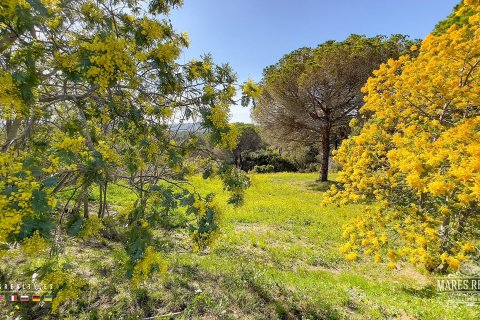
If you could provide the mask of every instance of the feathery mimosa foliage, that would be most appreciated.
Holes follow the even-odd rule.
[[[126,1],[110,0],[59,0],[17,1],[9,0],[0,4],[0,133],[0,242],[3,254],[8,254],[8,244],[34,237],[43,237],[51,246],[51,250],[36,267],[43,268],[44,279],[56,284],[58,304],[78,295],[73,282],[61,280],[70,277],[60,257],[66,234],[92,237],[102,229],[101,222],[109,212],[107,197],[112,183],[134,192],[137,198],[125,216],[118,216],[128,228],[125,243],[134,282],[149,276],[149,270],[164,270],[163,261],[150,244],[152,230],[158,222],[158,213],[182,206],[189,208],[189,228],[196,247],[201,250],[210,243],[218,232],[218,209],[211,196],[202,197],[186,185],[185,177],[193,171],[185,160],[193,151],[202,152],[195,135],[178,136],[174,126],[179,122],[199,123],[208,130],[213,144],[222,148],[233,149],[237,139],[236,130],[228,124],[229,107],[235,94],[234,84],[236,76],[228,65],[215,65],[209,55],[183,64],[176,62],[182,50],[188,46],[188,35],[176,33],[167,17],[169,10],[181,4],[179,0]],[[217,174],[225,180],[225,188],[232,192],[232,203],[239,204],[249,181],[238,170],[211,162],[208,166],[209,175]],[[100,191],[99,203],[92,204],[89,197],[94,187]],[[95,209],[100,221],[93,221],[90,216]],[[30,270],[32,261],[27,255],[25,268]]]

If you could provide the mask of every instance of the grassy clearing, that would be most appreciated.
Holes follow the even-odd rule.
[[[225,204],[227,198],[219,181],[207,181],[195,176],[191,181],[201,193],[216,193],[225,213],[223,217],[223,233],[209,253],[191,253],[188,234],[180,228],[168,228],[156,231],[156,247],[169,262],[169,270],[163,279],[157,279],[143,288],[132,289],[121,266],[126,254],[118,242],[102,240],[82,242],[71,240],[66,249],[66,257],[89,283],[89,292],[76,303],[65,308],[62,318],[81,319],[134,319],[172,313],[178,318],[231,319],[434,319],[479,319],[480,308],[464,306],[452,303],[436,293],[430,276],[409,267],[389,272],[384,266],[365,261],[351,264],[343,260],[337,249],[341,242],[341,226],[352,217],[361,213],[361,206],[320,207],[324,187],[314,184],[317,174],[273,174],[251,175],[252,187],[248,190],[244,207],[236,208]],[[115,209],[134,198],[124,188],[114,186],[109,201]],[[170,220],[181,226],[182,213],[178,212],[179,217],[171,216]]]
[[[385,266],[366,261],[350,264],[343,260],[337,249],[341,242],[341,227],[352,217],[361,213],[361,206],[325,207],[320,206],[324,186],[314,184],[317,174],[301,174],[281,173],[252,176],[253,187],[248,191],[245,206],[238,209],[226,208],[224,223],[224,235],[211,254],[194,261],[198,266],[210,274],[218,274],[221,278],[237,277],[242,274],[248,278],[247,285],[234,287],[229,290],[247,291],[260,296],[261,300],[274,311],[268,315],[272,317],[352,319],[408,318],[429,319],[476,319],[480,310],[453,304],[435,293],[431,276],[408,267],[394,271],[388,271]],[[261,318],[267,309],[262,310],[260,306],[254,304],[243,310],[249,316]],[[212,189],[220,194],[221,187],[195,178],[195,184],[206,192]],[[186,256],[184,262],[195,260]]]

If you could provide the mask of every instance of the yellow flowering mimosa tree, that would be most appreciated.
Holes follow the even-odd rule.
[[[421,264],[431,271],[457,271],[467,259],[478,258],[478,244],[480,212],[480,1],[469,0],[457,14],[468,10],[470,16],[467,23],[461,26],[453,25],[441,34],[428,36],[420,47],[417,59],[405,56],[382,65],[368,81],[363,90],[365,94],[365,104],[361,110],[367,120],[361,129],[354,121],[352,125],[355,134],[343,143],[336,154],[336,158],[343,168],[338,177],[341,186],[331,188],[325,203],[336,201],[340,203],[377,201],[378,205],[372,207],[345,227],[344,234],[346,242],[340,249],[349,260],[355,260],[359,252],[373,257],[377,261],[387,260],[389,268],[395,268],[397,261],[406,260],[415,264]]]
[[[156,263],[160,261],[150,244],[152,230],[159,221],[160,212],[183,205],[191,208],[186,213],[193,216],[188,226],[196,247],[201,248],[209,244],[218,230],[218,210],[211,197],[203,198],[186,186],[186,175],[192,172],[184,160],[193,152],[201,152],[198,137],[190,132],[202,127],[208,133],[214,146],[232,149],[236,142],[236,130],[228,124],[229,108],[235,95],[236,76],[228,65],[215,65],[209,55],[184,63],[178,63],[182,49],[188,46],[188,35],[176,32],[168,18],[169,11],[183,3],[179,0],[46,0],[28,1],[7,0],[0,3],[0,246],[8,249],[7,243],[21,243],[32,237],[42,237],[51,245],[50,256],[61,252],[63,234],[68,231],[70,235],[91,235],[102,228],[101,221],[108,212],[107,197],[111,183],[132,191],[138,196],[123,218],[122,224],[127,226],[125,244],[135,281],[151,269],[147,262]],[[234,168],[219,164],[207,166],[208,176],[215,172],[224,179],[225,188],[232,192],[232,203],[241,203],[244,189],[248,186],[248,179]],[[93,187],[98,188],[99,200],[94,203],[90,200]],[[76,296],[66,283],[64,296]],[[96,211],[98,218],[92,220],[91,213]]]

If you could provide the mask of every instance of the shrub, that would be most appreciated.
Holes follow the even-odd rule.
[[[244,160],[242,169],[245,171],[251,171],[256,166],[265,166],[269,165],[274,167],[273,172],[294,172],[299,171],[297,167],[293,162],[286,158],[280,155],[277,151],[267,150],[256,152],[252,152],[247,155]]]
[[[275,169],[273,165],[259,165],[255,166],[254,167],[252,171],[256,173],[270,173],[274,172]]]

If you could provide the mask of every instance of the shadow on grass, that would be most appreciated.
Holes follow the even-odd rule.
[[[317,180],[315,182],[308,184],[307,185],[308,190],[321,192],[325,192],[327,191],[334,185],[338,188],[340,188],[341,184],[341,183],[334,181],[328,181],[322,182]]]
[[[418,289],[407,287],[403,287],[402,290],[403,291],[409,294],[419,298],[432,298],[436,296],[437,292],[434,286],[429,286],[419,289]]]
[[[255,293],[265,304],[273,306],[278,318],[283,320],[304,319],[329,319],[334,320],[341,319],[340,315],[337,310],[327,303],[322,303],[319,305],[312,305],[305,301],[300,301],[287,289],[277,282],[269,283],[263,279],[255,275],[255,271],[250,269],[242,269],[241,275],[242,280],[247,284],[249,289]]]

